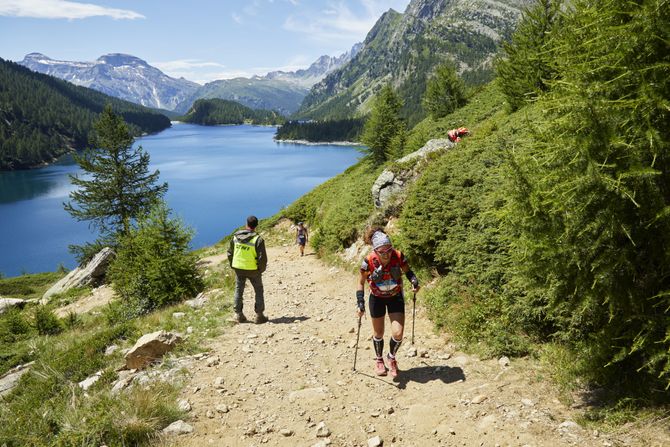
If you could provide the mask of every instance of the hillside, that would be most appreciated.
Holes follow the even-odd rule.
[[[196,101],[190,109],[180,120],[189,123],[206,125],[241,124],[246,123],[264,125],[273,125],[282,123],[284,119],[279,113],[267,110],[255,110],[233,101],[216,98],[212,99],[200,99]]]
[[[324,80],[312,87],[295,117],[305,119],[343,118],[368,113],[369,102],[382,85],[389,82],[397,89],[404,102],[403,115],[411,126],[423,118],[420,101],[425,89],[426,81],[436,66],[445,61],[453,61],[458,65],[461,76],[469,85],[479,85],[493,78],[491,61],[503,39],[509,38],[521,13],[521,8],[530,2],[523,0],[506,0],[501,2],[454,0],[412,0],[403,15],[391,9],[379,19],[367,36],[362,49],[348,64],[328,75]]]
[[[284,114],[288,114],[296,110],[307,93],[309,88],[281,79],[270,79],[258,78],[237,78],[225,80],[219,80],[207,83],[177,105],[175,110],[183,112],[189,109],[199,99],[220,99],[237,102],[249,108],[258,109],[277,110]]]
[[[165,116],[147,108],[111,97],[91,89],[76,86],[51,76],[35,73],[17,64],[0,59],[0,169],[16,169],[32,167],[52,160],[69,151],[82,149],[89,144],[89,134],[92,128],[92,124],[107,103],[111,104],[115,112],[121,114],[135,136],[145,133],[157,132],[170,126],[170,120]]]

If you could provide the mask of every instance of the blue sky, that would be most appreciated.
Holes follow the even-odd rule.
[[[101,0],[79,1],[49,0],[0,0],[0,58],[19,62],[29,52],[40,52],[56,60],[92,61],[107,53],[126,53],[142,58],[171,76],[185,78],[200,83],[239,76],[249,76],[279,69],[289,71],[305,68],[323,54],[336,56],[350,49],[354,43],[362,41],[381,14],[390,8],[403,13],[410,0]]]

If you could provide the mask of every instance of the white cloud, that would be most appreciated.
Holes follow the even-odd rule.
[[[288,31],[306,34],[314,40],[325,42],[336,40],[349,42],[362,41],[383,12],[392,7],[399,8],[406,6],[409,0],[384,1],[378,0],[359,0],[364,13],[354,13],[346,1],[329,1],[327,7],[320,11],[304,11],[298,14],[288,16],[282,27]]]
[[[146,18],[142,14],[129,10],[109,8],[89,3],[81,3],[63,0],[0,0],[0,16],[26,17],[48,19],[82,19],[97,16],[103,16],[110,17],[114,19],[139,19]]]

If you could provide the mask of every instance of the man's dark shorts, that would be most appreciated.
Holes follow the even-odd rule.
[[[401,293],[391,297],[379,297],[371,294],[369,297],[369,306],[370,316],[373,318],[385,317],[387,310],[389,314],[394,313],[405,313],[405,304],[403,294]]]

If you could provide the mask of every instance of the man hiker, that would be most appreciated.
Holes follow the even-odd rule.
[[[259,220],[254,216],[248,216],[246,228],[236,232],[231,240],[227,253],[229,262],[235,273],[236,279],[234,297],[234,321],[241,323],[248,321],[243,312],[243,295],[246,280],[249,280],[254,289],[255,295],[255,304],[254,309],[256,313],[255,323],[260,324],[267,322],[268,318],[264,314],[265,307],[264,300],[264,291],[262,281],[262,273],[266,270],[267,262],[267,255],[264,240],[255,231]]]

